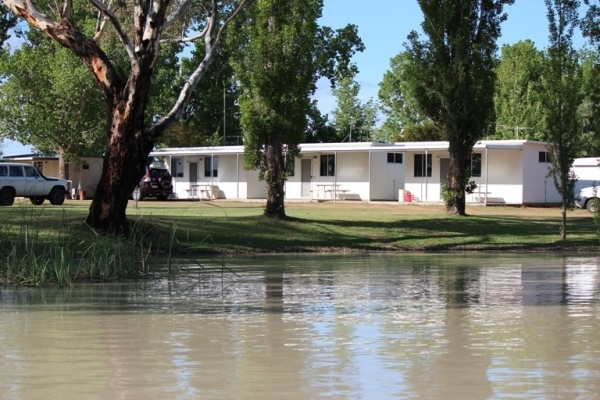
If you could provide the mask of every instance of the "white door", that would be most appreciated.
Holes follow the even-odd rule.
[[[301,197],[310,197],[311,181],[312,177],[312,173],[311,169],[312,165],[312,159],[302,159],[301,170]]]
[[[23,196],[26,192],[26,182],[22,166],[18,165],[9,165],[9,180],[14,188],[16,192],[16,196]]]
[[[32,166],[23,166],[26,180],[26,192],[28,196],[44,196],[48,194],[46,186],[46,180],[40,176],[37,170]]]

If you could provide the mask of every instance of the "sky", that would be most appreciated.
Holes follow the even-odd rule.
[[[323,14],[320,24],[335,29],[341,28],[350,23],[357,25],[359,35],[366,47],[364,52],[356,54],[353,59],[360,72],[356,78],[361,87],[360,98],[363,103],[371,99],[377,100],[378,85],[389,67],[390,59],[403,50],[408,34],[413,30],[419,30],[423,18],[417,0],[324,0]],[[502,33],[498,45],[513,44],[521,40],[531,39],[539,50],[545,49],[548,45],[548,25],[544,0],[516,0],[514,5],[505,8],[509,18],[501,25]],[[320,80],[315,97],[318,101],[321,112],[331,114],[336,105],[327,81]],[[32,151],[29,147],[13,142],[5,142],[2,150],[5,155],[23,154]],[[587,42],[578,34],[575,39],[574,48],[580,48]],[[582,5],[582,12],[586,9]]]

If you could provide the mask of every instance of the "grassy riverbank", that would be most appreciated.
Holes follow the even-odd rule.
[[[63,285],[79,279],[95,279],[104,280],[142,274],[146,271],[149,259],[195,258],[203,255],[223,253],[230,254],[272,252],[349,251],[488,251],[492,250],[511,251],[600,251],[597,227],[588,211],[576,210],[568,214],[568,241],[559,241],[560,210],[556,208],[492,207],[471,206],[467,208],[468,217],[447,216],[442,206],[389,203],[328,202],[286,203],[287,221],[274,221],[262,217],[263,203],[230,201],[203,202],[173,201],[164,202],[146,201],[130,204],[128,215],[134,226],[132,238],[128,242],[96,234],[83,224],[91,201],[66,201],[63,206],[32,206],[28,201],[20,200],[13,207],[0,207],[0,281],[6,284],[41,285],[54,282]]]
[[[560,209],[554,208],[467,206],[468,217],[448,216],[441,205],[403,205],[391,203],[326,202],[296,203],[288,202],[285,207],[290,221],[274,221],[262,217],[263,203],[226,201],[206,202],[169,201],[163,202],[149,200],[138,203],[137,209],[132,201],[128,211],[130,220],[151,227],[150,237],[161,247],[166,246],[173,233],[175,238],[174,247],[175,251],[224,252],[333,251],[354,249],[359,251],[402,250],[431,250],[544,249],[599,249],[598,229],[591,214],[583,210],[576,210],[568,214],[568,241],[558,241],[560,225]],[[49,229],[57,233],[81,229],[90,201],[68,201],[61,207],[47,206],[35,207],[23,202],[18,205],[0,208],[0,220],[4,229],[17,230],[28,220],[37,224],[41,230]]]

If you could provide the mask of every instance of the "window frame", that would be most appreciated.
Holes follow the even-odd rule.
[[[182,158],[174,157],[171,160],[171,176],[174,177],[179,178],[183,178],[184,176],[184,169],[183,164],[184,166],[183,160]]]
[[[470,156],[470,161],[471,177],[481,177],[482,175],[482,153],[472,153],[471,158]],[[478,158],[479,159],[478,166],[478,170],[474,167],[475,163],[474,162],[474,158]]]
[[[212,177],[218,177],[218,156],[205,156],[204,159],[204,177],[211,177],[211,168],[212,170]]]
[[[538,157],[538,162],[541,163],[550,163],[552,162],[550,152],[546,151],[540,151]]]
[[[336,168],[335,163],[335,154],[322,154],[320,158],[320,176],[322,177],[335,176],[335,172]]]
[[[387,163],[390,164],[403,164],[403,153],[387,153]]]
[[[413,158],[414,166],[413,177],[417,178],[432,177],[432,154],[416,153]],[[419,161],[416,159],[419,158]]]

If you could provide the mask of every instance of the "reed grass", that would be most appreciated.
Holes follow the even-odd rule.
[[[149,273],[148,260],[153,247],[149,231],[140,218],[133,226],[131,239],[127,240],[118,237],[99,235],[83,224],[74,224],[65,214],[51,225],[46,224],[49,219],[43,215],[44,209],[21,206],[18,212],[10,215],[19,219],[18,224],[5,222],[0,218],[0,282],[4,285],[13,285],[42,286],[52,284],[67,286],[78,280],[94,280],[105,281],[115,279],[140,276]]]

